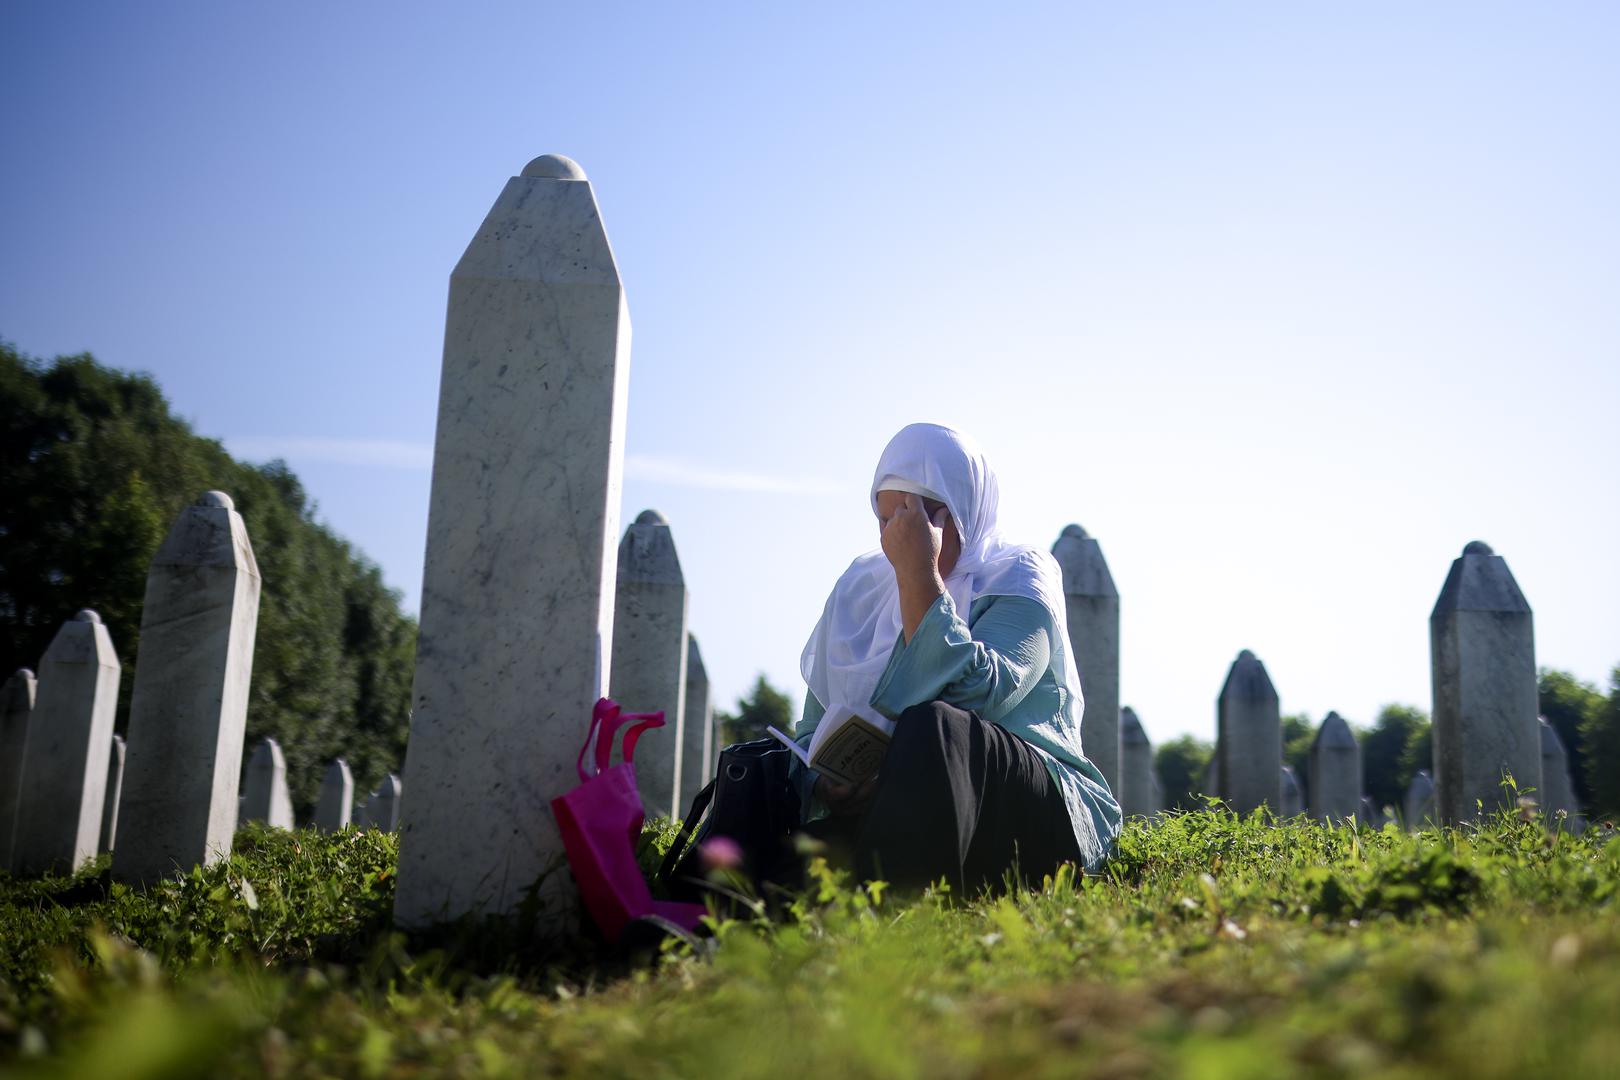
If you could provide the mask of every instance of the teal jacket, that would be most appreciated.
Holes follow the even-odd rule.
[[[1022,738],[1038,752],[1062,792],[1085,869],[1094,871],[1111,852],[1121,824],[1121,809],[1097,768],[1083,755],[1078,708],[1051,668],[1051,644],[1058,630],[1044,606],[1031,598],[987,595],[972,602],[967,623],[961,620],[949,595],[941,596],[931,607],[908,644],[900,634],[869,704],[892,720],[913,705],[939,700],[972,712]],[[808,820],[825,815],[825,809],[811,795],[817,774],[795,762],[795,777]],[[826,710],[813,695],[807,694],[802,717],[795,726],[794,738],[805,747]]]

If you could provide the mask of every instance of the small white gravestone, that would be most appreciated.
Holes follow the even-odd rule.
[[[414,793],[402,819],[395,917],[402,927],[513,910],[538,880],[556,931],[569,925],[574,908],[568,874],[554,872],[563,852],[549,802],[576,784],[575,760],[596,700],[605,692],[613,629],[613,598],[630,354],[630,327],[624,293],[591,186],[576,162],[546,154],[509,180],[451,275],[433,468],[410,736],[404,774]]]
[[[1083,752],[1102,774],[1113,794],[1120,792],[1120,596],[1098,542],[1077,523],[1064,528],[1051,550],[1062,574],[1071,661],[1079,672],[1083,702],[1081,740]]]
[[[1282,808],[1280,700],[1263,664],[1250,650],[1244,649],[1231,666],[1217,703],[1217,773],[1223,799],[1239,814],[1246,815],[1263,804],[1280,813]]]
[[[1472,541],[1454,561],[1430,618],[1435,800],[1439,822],[1451,825],[1476,818],[1481,803],[1487,812],[1512,800],[1502,781],[1511,774],[1520,790],[1541,788],[1541,739],[1538,723],[1538,686],[1534,650],[1532,612],[1505,561],[1481,541]]]
[[[390,773],[382,782],[367,802],[367,824],[386,832],[396,831],[399,826],[402,797],[402,782],[398,776]]]
[[[121,668],[106,627],[94,611],[84,610],[62,625],[40,663],[37,695],[25,750],[18,822],[13,843],[13,871],[19,875],[74,871],[97,855],[102,827],[107,773]]]
[[[1403,800],[1403,822],[1406,828],[1415,831],[1435,824],[1435,787],[1429,770],[1418,770],[1410,781]]]
[[[293,812],[286,779],[286,767],[284,755],[276,740],[266,737],[255,748],[247,765],[241,814],[241,822],[262,821],[271,827],[290,830],[294,827]]]
[[[677,803],[678,812],[684,816],[695,796],[709,780],[712,770],[712,737],[713,715],[708,678],[696,638],[689,634],[684,712],[685,736],[683,748],[681,782]]]
[[[147,576],[140,645],[130,709],[128,767],[120,816],[126,841],[115,850],[111,872],[117,880],[140,883],[216,861],[229,854],[238,811],[239,783],[261,583],[245,524],[227,493],[209,490],[181,512],[154,557]]]
[[[1121,710],[1119,720],[1120,743],[1119,784],[1115,791],[1123,816],[1151,817],[1157,808],[1154,797],[1153,747],[1134,709],[1127,706]]]
[[[345,760],[339,757],[329,765],[324,773],[315,815],[314,825],[322,831],[336,832],[351,824],[354,784],[351,772]]]
[[[1359,744],[1346,721],[1335,712],[1329,712],[1322,722],[1311,747],[1309,762],[1309,790],[1312,816],[1325,822],[1334,823],[1355,818],[1360,811],[1362,800],[1362,762]]]
[[[1281,818],[1290,818],[1304,813],[1304,797],[1294,769],[1289,766],[1282,766],[1280,770],[1279,785],[1281,790],[1280,814]]]
[[[37,681],[32,670],[20,668],[0,688],[0,869],[9,868],[17,819],[28,728],[36,699]]]
[[[649,815],[677,818],[685,809],[676,805],[684,753],[688,644],[687,619],[688,595],[670,527],[656,510],[645,510],[626,531],[618,550],[610,696],[629,713],[664,712],[666,726],[645,731],[636,748],[635,772],[643,802]]]
[[[100,852],[111,853],[115,848],[126,760],[126,745],[124,739],[114,734],[109,759],[100,841]]]

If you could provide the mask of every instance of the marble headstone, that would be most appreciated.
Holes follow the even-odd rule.
[[[676,806],[685,744],[685,696],[688,664],[687,589],[669,525],[656,510],[644,510],[626,531],[618,550],[610,696],[630,713],[664,712],[665,726],[645,731],[636,747],[635,773],[648,815],[675,818],[686,808]]]
[[[1126,816],[1151,817],[1157,808],[1154,801],[1153,746],[1133,709],[1127,706],[1121,710],[1119,721],[1121,755],[1119,763],[1119,785],[1115,790],[1122,812]]]
[[[1280,800],[1280,817],[1291,818],[1304,812],[1304,797],[1294,769],[1290,766],[1281,766],[1279,784],[1281,789]]]
[[[292,829],[294,825],[292,807],[286,777],[286,765],[283,753],[275,739],[266,737],[255,747],[247,765],[241,814],[241,822],[261,821],[274,828]]]
[[[1065,527],[1051,550],[1061,569],[1071,658],[1078,670],[1084,702],[1081,729],[1082,750],[1103,775],[1112,791],[1120,791],[1120,597],[1098,542],[1076,523]]]
[[[1566,827],[1575,821],[1579,808],[1576,801],[1566,750],[1555,729],[1544,719],[1540,719],[1542,787],[1537,797],[1550,823],[1556,823],[1560,812],[1564,812]]]
[[[386,832],[396,831],[399,827],[402,803],[402,782],[396,774],[388,774],[369,798],[366,806],[367,824]]]
[[[24,760],[18,822],[13,844],[13,870],[20,875],[73,871],[97,855],[101,836],[107,774],[121,668],[106,627],[94,611],[84,610],[62,625],[40,663],[35,709],[30,722]]]
[[[344,759],[338,758],[329,765],[324,773],[313,824],[319,829],[328,832],[336,832],[351,824],[354,783],[349,767]]]
[[[19,811],[19,802],[28,728],[36,699],[37,681],[32,670],[20,668],[0,688],[0,870],[11,866],[12,845]]]
[[[1430,618],[1436,808],[1440,822],[1453,825],[1476,817],[1478,803],[1489,810],[1512,801],[1501,783],[1511,773],[1520,790],[1541,787],[1541,740],[1538,723],[1538,689],[1531,610],[1504,560],[1481,541],[1472,541],[1454,561]]]
[[[1217,702],[1217,773],[1222,789],[1220,794],[1239,815],[1245,815],[1262,805],[1270,806],[1275,814],[1282,811],[1280,701],[1264,665],[1250,650],[1242,650],[1231,666]]]
[[[571,888],[566,873],[551,873],[563,853],[549,801],[576,785],[575,760],[595,702],[607,689],[630,353],[630,327],[624,293],[591,186],[576,162],[546,154],[509,180],[451,275],[430,503],[411,729],[404,772],[414,795],[403,816],[395,915],[401,926],[419,926],[468,913],[508,913],[543,876],[542,896],[561,931],[571,918]]]
[[[1426,770],[1418,770],[1411,779],[1403,799],[1403,814],[1404,824],[1407,829],[1416,831],[1435,824],[1435,798],[1436,790],[1430,772]]]
[[[1359,744],[1349,726],[1336,712],[1329,712],[1323,721],[1312,744],[1309,762],[1309,790],[1312,816],[1326,822],[1338,822],[1356,817],[1360,811],[1362,799],[1362,764]]]
[[[108,768],[99,848],[103,854],[115,851],[126,760],[126,744],[123,738],[115,734],[112,739]]]
[[[684,817],[691,804],[691,800],[710,778],[712,742],[712,708],[708,679],[696,638],[689,634],[684,712],[685,736],[683,745],[681,783],[677,803],[678,813]]]
[[[260,575],[244,523],[228,494],[210,490],[181,512],[153,559],[147,578],[139,653],[130,708],[128,763],[121,815],[126,840],[113,855],[113,877],[128,882],[148,882],[223,858],[231,852],[261,587]]]

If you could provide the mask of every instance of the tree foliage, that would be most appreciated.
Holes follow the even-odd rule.
[[[724,745],[767,737],[766,727],[774,726],[785,733],[792,734],[795,719],[793,705],[788,696],[770,684],[764,675],[760,673],[748,695],[738,700],[735,712],[717,711],[716,722]]]
[[[341,754],[349,760],[358,788],[368,789],[403,760],[417,627],[373,564],[314,518],[315,509],[297,478],[281,461],[255,467],[232,460],[218,441],[201,437],[173,413],[154,379],[103,367],[87,354],[41,363],[0,344],[0,562],[0,671],[35,665],[62,622],[84,607],[101,614],[124,666],[117,726],[123,732],[138,661],[141,612],[149,561],[179,511],[208,489],[227,491],[244,519],[263,581],[247,725],[248,743],[274,736],[285,751],[294,803],[305,812],[313,805],[325,762]]]
[[[1204,775],[1214,752],[1213,745],[1189,735],[1183,735],[1175,739],[1164,742],[1155,750],[1154,763],[1164,796],[1165,809],[1195,811],[1204,807]]]
[[[1282,764],[1293,769],[1300,791],[1303,805],[1309,807],[1309,762],[1310,750],[1316,734],[1317,726],[1307,713],[1282,715],[1280,726],[1282,746]]]
[[[1569,768],[1577,803],[1583,807],[1592,805],[1592,786],[1587,770],[1586,728],[1596,723],[1608,704],[1606,698],[1595,686],[1581,681],[1568,672],[1543,667],[1538,674],[1538,707],[1541,715],[1557,733],[1568,756]]]
[[[1620,818],[1620,665],[1611,670],[1609,694],[1601,706],[1583,720],[1580,731],[1584,754],[1584,776],[1590,796],[1589,811],[1593,817]]]
[[[1372,727],[1359,732],[1363,761],[1363,789],[1377,807],[1400,807],[1411,779],[1419,769],[1432,769],[1430,723],[1427,713],[1413,706],[1390,704],[1381,709]]]

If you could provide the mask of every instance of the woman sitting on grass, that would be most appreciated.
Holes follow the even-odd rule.
[[[800,662],[810,691],[794,737],[804,747],[829,708],[869,706],[896,724],[878,774],[853,788],[795,764],[808,832],[850,850],[861,877],[916,889],[943,878],[955,889],[999,886],[1010,870],[1036,882],[1066,861],[1093,869],[1109,854],[1122,814],[1100,773],[1083,753],[1080,736],[1082,689],[1069,653],[1060,570],[1047,552],[1005,540],[997,529],[998,484],[982,454],[964,435],[937,424],[912,424],[893,437],[878,462],[870,498],[881,532],[881,549],[858,557],[836,583]]]

